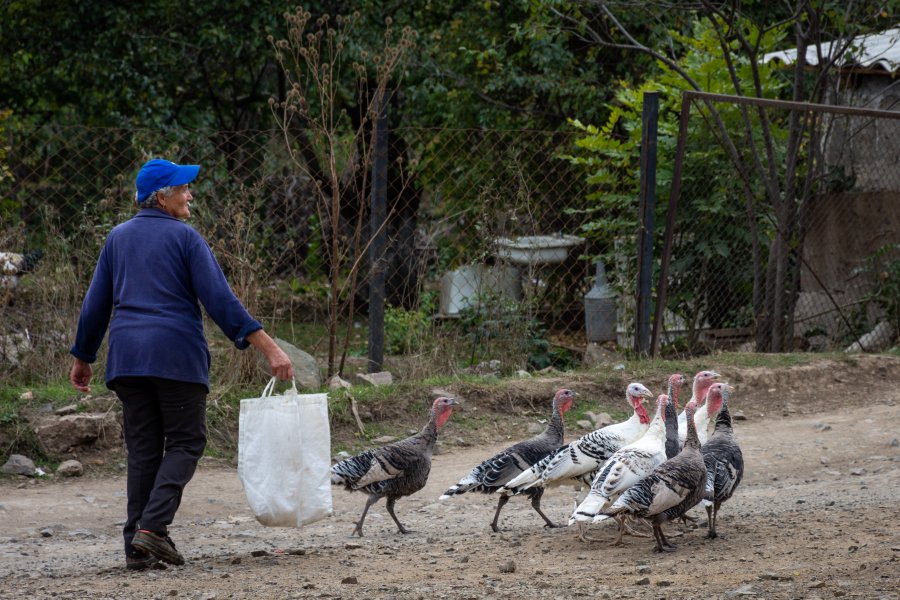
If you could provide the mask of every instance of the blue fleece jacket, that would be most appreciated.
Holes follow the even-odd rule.
[[[109,325],[109,340],[105,379],[107,384],[118,376],[150,376],[208,385],[210,355],[204,333],[200,304],[239,350],[248,347],[247,336],[263,326],[251,317],[232,291],[208,244],[195,229],[159,209],[143,209],[129,220],[115,227],[108,236],[97,263],[91,284],[85,297],[71,354],[88,363],[96,361],[98,349]]]

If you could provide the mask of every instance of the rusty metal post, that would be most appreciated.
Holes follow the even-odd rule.
[[[676,211],[679,198],[682,176],[691,102],[690,98],[686,92],[682,99],[678,139],[677,140],[669,202],[657,290],[656,307],[649,355],[653,358],[657,356],[659,343],[665,310],[668,278],[668,272],[671,256],[675,224]]]

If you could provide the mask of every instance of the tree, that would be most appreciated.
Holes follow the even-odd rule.
[[[394,41],[389,18],[382,46],[377,52],[361,50],[357,58],[351,54],[353,27],[360,15],[337,16],[332,26],[330,16],[324,15],[313,21],[312,14],[301,7],[285,15],[288,33],[285,39],[271,39],[287,83],[287,91],[283,100],[270,100],[273,112],[284,132],[288,150],[296,167],[308,175],[314,187],[324,248],[329,271],[328,333],[329,337],[328,376],[342,371],[351,330],[345,335],[341,362],[337,364],[338,326],[344,320],[351,329],[355,308],[355,294],[367,238],[363,236],[365,211],[361,210],[368,196],[372,154],[371,125],[396,82],[391,82],[414,43],[415,32],[406,27]],[[346,92],[343,69],[351,68],[356,80],[356,113],[350,118],[340,95]]]
[[[151,3],[125,4],[109,0],[70,3],[63,10],[58,3],[41,0],[6,2],[0,25],[0,50],[6,58],[0,65],[0,96],[16,117],[40,123],[47,122],[106,126],[177,127],[192,129],[212,127],[222,130],[257,128],[270,122],[266,102],[271,91],[278,89],[278,73],[265,36],[279,24],[281,3],[270,0],[219,0],[215,2],[188,4],[166,0]]]

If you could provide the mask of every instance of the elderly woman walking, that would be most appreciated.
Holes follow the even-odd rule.
[[[237,299],[205,239],[184,220],[190,217],[191,183],[198,175],[200,165],[180,165],[156,158],[144,164],[136,178],[138,212],[131,219],[115,227],[107,237],[82,306],[75,341],[70,351],[74,358],[69,380],[78,391],[88,392],[97,353],[108,327],[109,335],[105,375],[106,384],[121,400],[124,417],[124,434],[128,452],[127,493],[127,519],[123,529],[127,569],[151,568],[159,561],[177,565],[185,563],[168,534],[185,487],[193,475],[206,444],[205,400],[209,390],[210,355],[203,329],[201,306],[239,350],[252,345],[266,357],[273,375],[283,380],[294,377],[290,359]]]

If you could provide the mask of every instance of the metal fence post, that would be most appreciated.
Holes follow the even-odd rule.
[[[383,91],[376,100],[376,118],[374,124],[374,136],[370,225],[369,263],[370,267],[368,321],[368,373],[383,371],[384,337],[385,271],[383,260],[386,243],[386,220],[388,153],[387,103]]]
[[[640,162],[640,175],[639,210],[641,222],[638,239],[638,274],[635,331],[635,351],[641,355],[647,355],[650,344],[650,304],[653,257],[653,238],[656,186],[657,137],[659,102],[658,92],[644,92],[643,97],[642,127]]]

